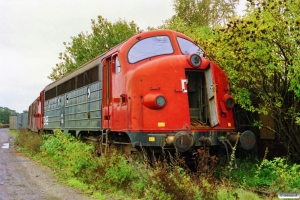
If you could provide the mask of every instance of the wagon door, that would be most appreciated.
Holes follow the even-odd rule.
[[[88,82],[88,84],[86,90],[86,96],[87,102],[86,106],[87,116],[87,128],[92,130],[92,129],[96,130],[101,128],[101,121],[100,123],[101,115],[101,107],[100,109],[101,103],[101,96],[100,91],[101,93],[101,88],[99,79],[99,75],[101,77],[99,74],[99,65],[96,66],[87,71],[86,78]]]
[[[59,112],[60,116],[60,126],[61,130],[63,130],[65,126],[65,101],[64,96],[60,96],[58,99]]]
[[[218,117],[217,118],[216,101],[215,95],[216,97],[216,85],[213,78],[212,71],[211,67],[209,66],[205,71],[205,76],[207,92],[208,104],[208,110],[210,117],[210,123],[211,127],[213,127],[219,124]]]

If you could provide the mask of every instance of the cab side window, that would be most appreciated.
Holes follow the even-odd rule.
[[[117,73],[121,72],[121,66],[117,55],[115,58],[115,73]]]

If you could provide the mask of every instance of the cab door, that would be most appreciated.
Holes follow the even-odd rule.
[[[126,130],[127,122],[127,106],[126,97],[125,80],[123,74],[124,69],[120,62],[119,58],[118,53],[116,53],[112,55],[111,60],[112,58],[111,67],[111,85],[112,89],[111,96],[112,101],[111,102],[111,106],[113,118],[111,118],[110,123],[111,128],[116,131],[124,131],[125,128]]]
[[[111,57],[108,57],[102,61],[103,67],[103,87],[102,94],[103,92],[102,98],[103,102],[102,103],[102,114],[103,128],[111,128],[111,122],[110,124],[112,112],[111,103],[111,90],[112,92],[111,83]]]
[[[216,100],[215,95],[216,97],[216,89],[217,85],[214,82],[214,81],[212,69],[210,66],[205,70],[205,76],[207,92],[208,102],[208,110],[210,117],[210,123],[211,127],[213,127],[219,124],[218,115],[217,116]]]

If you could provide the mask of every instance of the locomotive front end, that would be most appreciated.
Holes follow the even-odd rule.
[[[158,147],[166,149],[173,149],[181,152],[194,151],[198,148],[205,146],[219,145],[229,138],[234,138],[231,133],[235,132],[233,110],[235,102],[231,95],[227,77],[223,70],[204,56],[204,51],[185,35],[171,31],[155,31],[148,35],[146,34],[137,37],[135,43],[130,47],[127,55],[127,59],[130,64],[130,68],[126,75],[126,89],[128,96],[128,120],[129,118],[128,133],[131,141],[134,146],[153,147]],[[248,147],[254,144],[253,134],[248,133],[246,141],[252,143]]]

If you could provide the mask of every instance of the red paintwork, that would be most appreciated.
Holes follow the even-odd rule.
[[[40,96],[29,106],[28,113],[28,127],[31,131],[38,132],[38,131],[43,129],[43,111],[44,105],[43,107],[44,97],[44,92],[43,90],[40,94]]]
[[[103,61],[103,105],[102,120],[103,128],[109,128],[113,131],[132,132],[165,132],[191,129],[187,93],[181,92],[175,92],[174,89],[178,90],[182,90],[181,80],[186,79],[185,70],[190,69],[196,70],[190,64],[189,59],[189,55],[182,55],[176,40],[176,35],[192,41],[192,39],[182,34],[168,30],[159,30],[155,31],[144,32],[134,36],[108,52],[105,56],[107,59],[111,59],[110,95],[108,106],[106,106],[106,98],[107,90],[106,86],[107,80],[106,74],[107,66],[107,62],[105,58]],[[215,100],[219,124],[212,128],[208,128],[198,129],[198,131],[231,131],[235,130],[232,110],[225,107],[221,110],[222,101],[225,94],[229,94],[229,86],[227,77],[222,69],[212,62],[205,58],[202,58],[202,63],[198,70],[203,70],[210,65],[212,70],[213,81],[216,86],[215,95]],[[171,55],[163,55],[154,57],[132,64],[128,63],[127,54],[132,45],[138,41],[137,38],[141,39],[158,35],[169,35],[175,52]],[[158,95],[163,95],[167,102],[166,106],[160,109],[150,109],[146,100]],[[121,73],[114,73],[114,67],[113,56],[117,54],[121,64]]]
[[[44,117],[43,119],[44,113],[44,94],[45,90],[44,90],[40,92],[40,100],[39,109],[38,111],[40,115],[38,119],[38,121],[37,126],[38,130],[42,130],[44,127]]]
[[[28,128],[33,131],[36,131],[35,118],[34,116],[38,106],[39,97],[29,106],[28,113]]]

